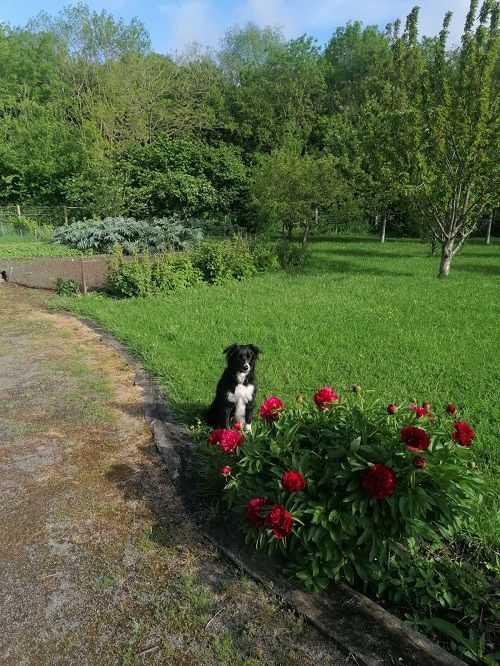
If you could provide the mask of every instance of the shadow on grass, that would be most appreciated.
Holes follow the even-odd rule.
[[[320,257],[316,257],[313,264],[307,268],[304,272],[319,271],[326,271],[340,274],[365,275],[389,277],[414,277],[415,273],[404,271],[392,271],[387,269],[377,268],[372,266],[366,267],[351,262]]]
[[[325,248],[320,250],[321,253],[332,253],[340,255],[338,256],[367,257],[373,257],[403,259],[413,258],[416,256],[411,252],[405,253],[396,253],[389,250],[386,251],[374,249],[342,249],[332,244],[331,248]]]
[[[500,266],[491,264],[452,264],[452,270],[480,274],[496,276],[500,275]]]

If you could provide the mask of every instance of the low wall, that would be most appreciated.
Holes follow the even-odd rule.
[[[109,256],[94,256],[90,257],[39,258],[25,259],[0,259],[0,276],[2,275],[10,282],[32,288],[55,289],[55,282],[58,277],[68,280],[74,280],[79,286],[82,291],[103,289],[106,277]]]

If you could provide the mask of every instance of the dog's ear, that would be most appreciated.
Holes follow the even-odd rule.
[[[255,345],[251,344],[247,346],[252,350],[252,351],[255,355],[255,357],[262,353],[261,349]]]
[[[223,350],[223,354],[227,355],[231,355],[236,349],[239,346],[235,343],[232,344],[228,346]]]

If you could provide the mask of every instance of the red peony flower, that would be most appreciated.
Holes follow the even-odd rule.
[[[400,440],[406,444],[408,450],[411,451],[427,450],[429,446],[430,440],[428,433],[424,430],[415,426],[410,425],[402,428],[400,432]]]
[[[417,456],[413,458],[413,464],[416,468],[421,469],[425,468],[426,463],[425,459],[423,457]]]
[[[233,426],[234,429],[238,431],[241,431],[241,423],[238,421],[236,421]]]
[[[227,477],[228,476],[231,474],[231,467],[229,466],[222,466],[219,471],[222,475]]]
[[[284,472],[281,479],[281,483],[284,489],[291,493],[297,492],[302,490],[306,487],[307,483],[304,477],[301,473],[297,471],[290,470]]]
[[[265,498],[257,497],[250,500],[247,504],[245,511],[247,517],[253,525],[259,528],[263,526],[266,521],[265,517],[261,516],[260,512],[262,508],[267,506],[271,506],[271,503]]]
[[[244,441],[244,437],[237,431],[233,430],[223,430],[220,436],[219,441],[219,446],[221,450],[225,453],[230,454],[234,453],[240,444]]]
[[[331,387],[324,387],[315,393],[313,397],[316,404],[319,409],[323,410],[331,403],[338,400],[338,396]]]
[[[263,420],[268,421],[273,421],[278,419],[280,414],[284,409],[285,407],[282,401],[278,397],[272,396],[266,399],[262,405],[260,409],[260,415]]]
[[[388,495],[394,494],[395,489],[395,475],[392,469],[388,468],[382,464],[375,464],[364,472],[362,482],[362,487],[364,491],[370,493],[376,499],[382,499]]]
[[[452,414],[454,414],[457,410],[457,409],[456,405],[450,403],[450,404],[447,405],[445,409],[447,413]]]
[[[424,405],[420,408],[417,404],[410,406],[410,410],[414,411],[417,419],[422,417],[423,416],[431,416],[430,412]],[[429,403],[425,403],[423,404],[429,405],[431,404]]]
[[[398,409],[397,405],[393,403],[392,403],[387,406],[387,411],[389,414],[393,414],[397,413]]]
[[[289,535],[292,530],[293,524],[293,519],[289,511],[281,505],[275,504],[267,517],[267,526],[272,529],[274,537],[279,539],[284,538]]]
[[[455,424],[455,429],[452,434],[452,439],[458,443],[463,446],[470,446],[475,436],[474,430],[466,423],[462,421],[456,421]]]
[[[212,431],[208,437],[208,441],[210,444],[214,444],[219,443],[220,439],[221,436],[224,431],[223,429],[218,429],[213,431]]]

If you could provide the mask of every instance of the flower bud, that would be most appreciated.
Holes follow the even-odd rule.
[[[390,414],[396,414],[398,410],[398,408],[396,404],[392,403],[387,406],[387,412]]]
[[[413,458],[413,464],[416,468],[421,469],[425,468],[426,463],[425,459],[423,457],[417,456]]]
[[[235,430],[240,431],[241,431],[241,423],[238,421],[236,421],[233,426]]]
[[[352,392],[357,393],[359,393],[361,390],[361,386],[358,384],[353,384],[351,388]]]
[[[452,405],[451,403],[447,405],[445,409],[447,413],[452,414],[453,414],[457,411],[457,407],[453,404]]]
[[[297,403],[303,403],[303,398],[301,394],[300,393],[296,395],[296,399],[295,397]]]
[[[226,477],[230,475],[231,473],[231,467],[229,466],[222,466],[219,471],[222,475]]]
[[[474,461],[470,461],[469,460],[468,465],[470,469],[475,469],[476,467],[476,463]]]

